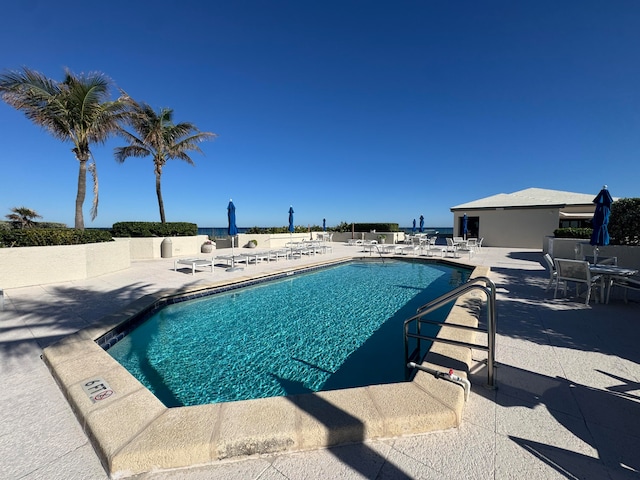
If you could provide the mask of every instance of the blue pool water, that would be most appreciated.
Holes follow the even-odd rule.
[[[353,262],[207,297],[165,306],[107,351],[168,406],[197,405],[404,381],[403,321],[415,314],[417,308],[467,280],[468,271],[438,264],[389,260],[382,262]],[[441,311],[434,318],[444,319],[448,311]]]

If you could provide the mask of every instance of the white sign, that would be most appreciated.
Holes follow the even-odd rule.
[[[115,393],[110,387],[104,379],[100,378],[95,378],[84,381],[82,386],[84,391],[89,397],[93,403],[104,400],[111,397]]]

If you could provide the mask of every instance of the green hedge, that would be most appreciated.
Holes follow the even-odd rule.
[[[374,230],[377,232],[399,232],[399,223],[354,223],[354,230],[357,232],[370,232]]]
[[[636,246],[640,245],[640,198],[625,198],[613,202],[611,209],[611,214],[608,229],[611,239],[611,244],[624,245],[632,245]]]
[[[114,237],[157,237],[180,236],[193,236],[197,235],[198,229],[197,224],[182,222],[163,223],[157,222],[121,222],[113,224],[112,232]]]
[[[26,228],[24,229],[0,229],[0,247],[50,246],[55,245],[71,245],[107,242],[113,241],[112,235],[109,231],[101,230],[84,230],[53,228]]]
[[[554,236],[557,238],[567,238],[586,239],[590,239],[593,229],[591,228],[559,228],[554,231]]]

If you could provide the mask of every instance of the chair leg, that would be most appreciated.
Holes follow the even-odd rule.
[[[589,305],[590,296],[591,294],[591,289],[592,289],[589,285],[587,288],[585,304],[588,305]]]

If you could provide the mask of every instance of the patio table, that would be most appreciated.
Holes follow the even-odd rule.
[[[609,303],[608,302],[613,277],[629,277],[638,273],[638,269],[627,268],[613,265],[603,264],[589,264],[589,269],[592,275],[601,275],[601,290],[600,295],[601,303]],[[606,302],[605,302],[604,287],[606,281],[607,288]]]

